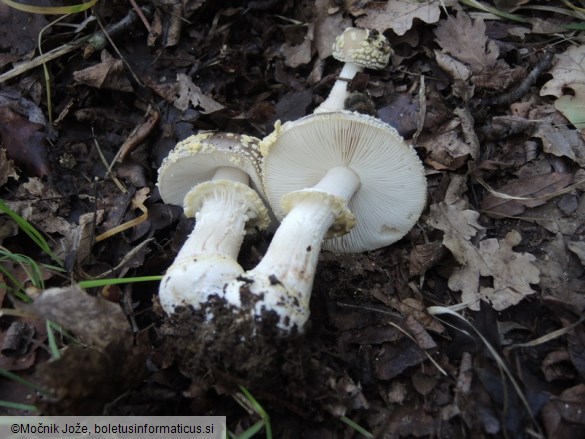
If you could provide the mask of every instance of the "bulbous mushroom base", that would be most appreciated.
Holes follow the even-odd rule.
[[[260,317],[254,317],[253,300],[240,306],[236,306],[217,296],[213,296],[198,309],[189,306],[176,308],[171,317],[166,319],[162,332],[174,352],[175,360],[181,370],[186,376],[195,377],[202,375],[202,370],[229,377],[236,382],[240,380],[258,387],[274,385],[270,378],[277,379],[283,358],[298,350],[302,340],[299,333],[284,332],[278,327],[279,315],[273,311],[264,311]]]
[[[223,290],[226,284],[243,272],[242,267],[232,258],[219,255],[201,255],[201,256],[175,261],[167,271],[161,282],[159,289],[159,296],[160,304],[168,315],[172,315],[177,308],[191,306],[197,308],[208,301],[211,296],[223,296]]]

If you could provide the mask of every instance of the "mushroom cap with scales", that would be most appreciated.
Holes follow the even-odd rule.
[[[335,223],[322,248],[335,252],[353,253],[371,250],[389,245],[403,237],[416,223],[426,203],[426,182],[424,168],[414,149],[389,125],[374,117],[347,111],[315,114],[281,125],[277,124],[275,131],[259,144],[263,155],[263,179],[265,194],[272,207],[277,218],[282,219],[292,207],[290,197],[292,192],[310,188],[319,182],[332,168],[343,167],[351,169],[359,178],[359,187],[346,206],[355,217],[355,225],[345,214],[348,234]]]
[[[345,30],[341,35],[337,37],[333,46],[332,56],[337,60],[348,63],[353,63],[365,68],[376,69],[382,69],[386,67],[392,54],[392,50],[388,41],[384,35],[375,30],[355,28],[352,27]]]
[[[259,139],[252,136],[220,132],[203,132],[189,137],[178,143],[175,147],[163,161],[159,169],[158,185],[162,200],[166,203],[183,206],[186,200],[191,200],[190,206],[185,206],[185,215],[190,216],[195,216],[197,208],[194,202],[200,203],[202,196],[194,197],[193,187],[199,186],[197,191],[201,194],[212,189],[203,183],[222,178],[219,170],[226,168],[235,168],[244,172],[249,177],[249,181],[224,182],[234,187],[243,187],[249,185],[262,196],[261,169],[261,157],[258,147]],[[263,204],[259,198],[253,204],[257,204],[257,211],[261,213],[257,218],[251,218],[246,229],[251,229],[255,227],[265,228],[269,222],[269,217]]]

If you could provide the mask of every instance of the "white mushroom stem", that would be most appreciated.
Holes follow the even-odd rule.
[[[177,306],[192,306],[196,309],[214,295],[223,296],[223,286],[244,272],[236,260],[244,238],[246,222],[262,208],[262,203],[256,192],[247,186],[248,174],[234,168],[222,167],[216,173],[212,181],[199,184],[185,196],[185,213],[195,215],[196,223],[193,231],[189,236],[162,280],[159,291],[160,303],[168,314],[173,314]]]
[[[288,204],[292,207],[278,228],[262,261],[253,269],[247,272],[227,287],[226,295],[234,303],[243,286],[249,292],[254,293],[258,300],[255,304],[254,313],[256,317],[262,318],[264,312],[274,311],[278,314],[279,320],[278,327],[287,332],[297,330],[301,332],[309,316],[309,302],[319,254],[324,236],[337,221],[345,222],[349,214],[347,203],[358,189],[360,184],[359,176],[347,167],[334,167],[316,185],[310,188],[285,195],[283,204]]]
[[[236,259],[243,241],[245,224],[248,218],[245,214],[247,208],[246,197],[235,189],[230,191],[228,187],[217,191],[209,191],[202,201],[200,207],[185,205],[186,209],[192,209],[196,211],[195,215],[196,223],[194,229],[177,255],[175,263],[185,259],[191,259],[203,255],[216,255]],[[218,167],[215,172],[212,181],[225,180],[241,183],[247,185],[249,180],[248,174],[236,168],[230,167]],[[188,194],[185,198],[186,204],[193,200]]]
[[[363,71],[364,67],[354,63],[345,63],[326,100],[319,105],[314,111],[315,114],[321,113],[338,111],[343,110],[345,101],[349,95],[347,88],[351,80],[355,77],[357,73]]]

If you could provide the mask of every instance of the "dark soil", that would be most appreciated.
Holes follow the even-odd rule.
[[[0,378],[0,400],[32,405],[44,414],[226,415],[231,432],[240,433],[260,419],[235,401],[244,385],[270,415],[274,437],[339,438],[362,437],[342,420],[352,420],[379,438],[410,437],[585,437],[585,204],[583,190],[585,146],[581,124],[566,119],[554,106],[554,97],[539,95],[558,59],[570,46],[581,48],[582,32],[562,27],[579,21],[574,17],[531,9],[510,11],[529,21],[485,20],[485,28],[473,21],[477,36],[464,40],[444,24],[458,16],[460,32],[472,11],[452,6],[415,17],[409,30],[401,31],[382,1],[226,1],[189,0],[179,5],[139,2],[149,29],[126,2],[101,2],[92,13],[71,15],[62,21],[75,27],[52,26],[43,36],[43,53],[108,27],[114,44],[95,47],[85,42],[49,62],[52,125],[42,68],[31,68],[0,83],[0,199],[39,230],[63,264],[63,270],[42,269],[43,286],[33,281],[25,266],[5,258],[0,261],[0,306],[10,312],[0,315],[0,367],[49,390],[39,394],[11,379]],[[326,96],[342,66],[326,52],[334,32],[374,16],[386,19],[384,31],[395,53],[387,70],[360,73],[351,83],[350,109],[378,116],[414,142],[427,171],[428,204],[417,226],[397,244],[362,254],[321,254],[311,300],[311,319],[304,333],[284,338],[267,314],[262,323],[236,318],[240,311],[212,301],[213,326],[206,323],[206,310],[181,309],[171,320],[158,306],[156,280],[92,288],[67,299],[41,301],[45,288],[65,288],[82,280],[162,275],[194,226],[179,207],[162,203],[156,184],[158,166],[177,142],[201,130],[227,131],[265,137],[276,123],[308,115]],[[0,73],[4,76],[36,49],[37,34],[53,17],[20,13],[0,3]],[[7,214],[0,214],[0,243],[4,252],[26,255],[39,263],[56,264]],[[247,236],[238,261],[246,270],[255,267],[270,243],[273,230]],[[57,334],[60,360],[50,356],[45,318],[62,325],[75,339]],[[451,73],[436,59],[442,53],[470,68],[470,78]],[[462,291],[472,291],[477,301],[448,315],[443,308],[462,303]],[[562,2],[527,1],[531,5],[552,5],[572,11]],[[1,414],[23,414],[21,409],[0,407]],[[566,85],[575,100],[583,97]],[[496,191],[516,196],[503,199]],[[35,301],[25,306],[24,294]]]

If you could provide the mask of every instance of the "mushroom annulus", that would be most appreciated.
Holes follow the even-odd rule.
[[[265,255],[259,264],[227,285],[225,294],[233,298],[245,293],[251,317],[257,321],[263,321],[268,313],[277,318],[277,325],[283,334],[302,333],[309,316],[309,302],[320,250],[325,237],[325,248],[337,252],[362,252],[390,245],[404,236],[418,220],[426,201],[426,180],[423,166],[413,147],[404,141],[394,128],[374,117],[346,111],[310,115],[295,121],[276,126],[276,130],[260,143],[263,159],[263,179],[265,194],[277,217],[282,220]]]
[[[166,203],[184,206],[185,215],[196,219],[194,230],[189,236],[161,281],[159,289],[159,300],[166,313],[171,316],[179,306],[190,306],[198,308],[214,295],[222,297],[224,285],[244,272],[237,259],[246,231],[266,228],[270,222],[268,211],[257,190],[261,189],[260,172],[260,155],[258,149],[258,139],[250,136],[228,133],[208,132],[191,136],[176,145],[163,162],[159,170],[158,185],[162,200]]]
[[[365,68],[376,69],[382,69],[386,67],[392,52],[389,42],[384,35],[375,30],[364,29],[349,27],[337,38],[333,46],[332,56],[336,59],[345,63],[327,98],[314,112],[319,113],[343,110],[346,99],[349,95],[347,89],[348,84],[358,72],[362,72]]]

